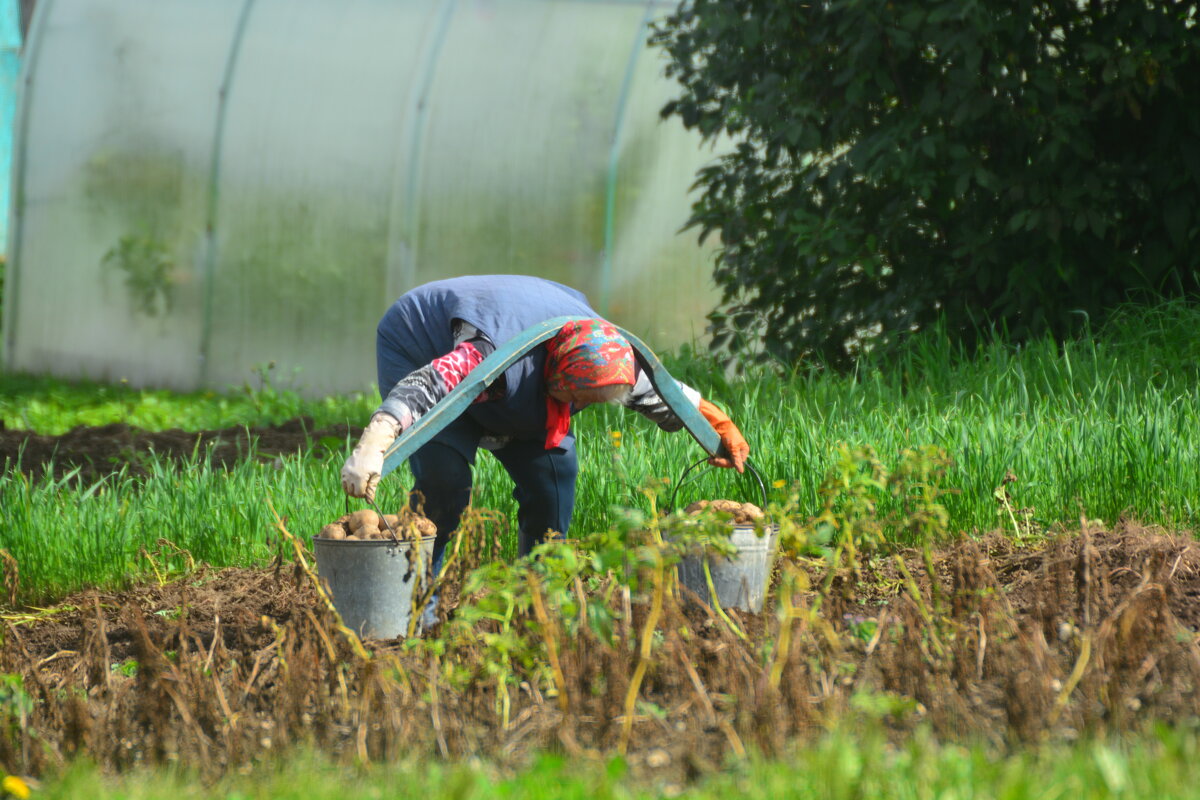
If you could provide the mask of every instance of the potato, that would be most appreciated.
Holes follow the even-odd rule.
[[[368,509],[362,509],[351,514],[348,522],[348,526],[351,532],[356,533],[360,528],[369,523],[378,528],[378,516],[375,511]]]
[[[349,534],[345,536],[345,540],[350,540],[355,541],[360,540],[360,537],[354,534]]]
[[[346,532],[342,525],[335,523],[331,523],[322,528],[318,535],[319,538],[334,539],[345,539]]]
[[[379,538],[380,530],[376,524],[371,523],[362,525],[355,533],[362,539],[366,539]]]
[[[418,517],[414,524],[419,534],[423,537],[431,537],[436,536],[437,528],[431,520],[423,517]]]
[[[742,504],[741,510],[743,514],[750,519],[760,519],[764,517],[764,513],[761,508],[751,503],[747,502]]]
[[[343,515],[336,520],[331,524],[336,524],[344,526],[348,523],[351,518],[352,514],[348,513]]]
[[[697,501],[687,506],[684,510],[686,514],[695,515],[707,510],[732,515],[732,521],[736,524],[750,524],[757,520],[762,519],[765,515],[761,508],[752,503],[740,503],[732,500],[720,499],[711,501],[703,500]]]

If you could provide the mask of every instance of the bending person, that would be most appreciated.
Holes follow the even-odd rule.
[[[514,481],[518,507],[519,555],[525,555],[550,532],[567,535],[573,509],[578,466],[570,416],[593,403],[614,402],[638,412],[666,431],[679,431],[684,424],[665,404],[636,360],[631,344],[591,308],[582,292],[538,277],[498,275],[451,278],[422,285],[401,296],[384,315],[377,328],[378,383],[383,400],[340,472],[346,494],[372,499],[383,468],[384,453],[397,437],[450,392],[497,347],[536,324],[561,315],[588,318],[567,324],[550,340],[527,353],[477,397],[468,410],[413,454],[409,461],[415,480],[411,502],[437,526],[433,562],[439,569],[444,549],[470,499],[472,470],[479,447],[491,451]],[[680,383],[683,393],[714,426],[729,457],[711,457],[712,465],[742,470],[750,448],[732,420],[692,388]]]

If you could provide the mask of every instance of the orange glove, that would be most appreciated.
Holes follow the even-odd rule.
[[[739,430],[727,415],[702,397],[699,404],[699,411],[719,434],[721,443],[728,456],[713,456],[707,461],[711,465],[724,468],[734,468],[740,473],[744,471],[744,465],[749,453],[749,446]]]

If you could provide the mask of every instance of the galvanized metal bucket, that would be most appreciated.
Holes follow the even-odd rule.
[[[730,557],[700,552],[690,553],[681,558],[678,568],[679,581],[703,602],[711,606],[714,600],[704,568],[707,561],[717,602],[723,608],[734,608],[755,613],[761,612],[777,549],[779,530],[778,525],[764,525],[761,533],[752,525],[731,523],[730,540],[736,552]],[[668,508],[674,508],[676,494],[690,471],[706,461],[702,459],[685,469],[670,498]],[[757,481],[762,495],[762,505],[766,506],[766,489],[761,476],[747,460],[746,467]]]
[[[337,540],[317,536],[313,540],[318,576],[327,587],[334,605],[346,626],[363,637],[384,639],[406,636],[412,613],[414,588],[429,586],[434,537],[422,537],[417,554],[412,552],[412,541],[374,540]]]
[[[753,526],[736,525],[729,538],[737,552],[732,558],[700,553],[688,555],[682,558],[678,566],[680,583],[696,594],[703,603],[714,605],[704,570],[705,560],[708,563],[716,598],[722,608],[735,608],[756,613],[761,612],[778,543],[778,526],[767,526],[760,536]]]

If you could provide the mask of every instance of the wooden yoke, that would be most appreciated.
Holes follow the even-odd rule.
[[[514,363],[533,349],[554,336],[568,322],[590,319],[586,317],[562,316],[548,320],[525,330],[498,348],[467,374],[463,381],[397,438],[384,454],[383,476],[388,475],[445,427],[464,413],[479,395]],[[664,402],[682,421],[685,428],[709,455],[720,455],[722,450],[719,435],[707,420],[687,400],[675,379],[671,377],[655,354],[637,337],[615,325],[617,331],[631,343],[636,357]]]

